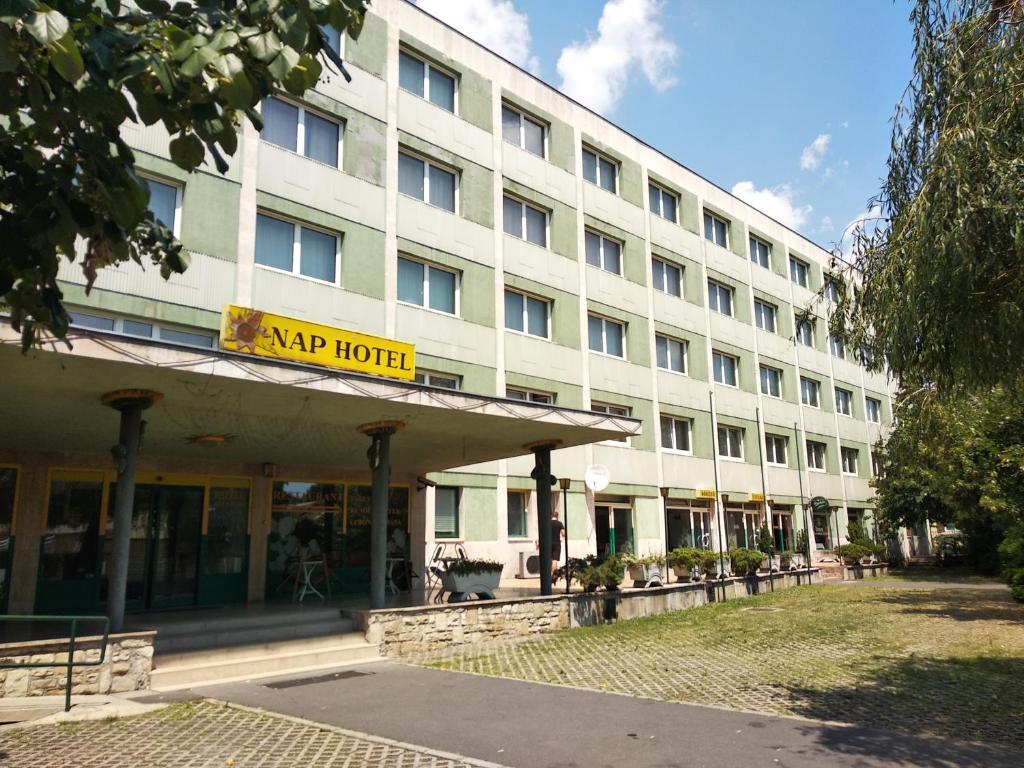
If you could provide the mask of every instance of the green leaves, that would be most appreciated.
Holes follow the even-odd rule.
[[[51,53],[51,63],[60,75],[69,82],[74,83],[84,74],[84,65],[82,57],[72,34],[68,33],[58,41],[49,46]]]
[[[184,170],[191,171],[201,164],[205,156],[204,144],[193,134],[185,134],[171,140],[169,147],[170,156],[172,161]]]
[[[39,6],[42,10],[34,15],[24,22],[25,30],[43,45],[49,45],[56,42],[67,35],[69,27],[66,17],[58,11],[49,8],[45,6]]]

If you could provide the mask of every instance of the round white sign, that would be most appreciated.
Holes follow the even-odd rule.
[[[592,465],[585,470],[584,481],[587,487],[592,491],[597,493],[603,490],[609,485],[610,479],[610,474],[608,468],[604,465]]]

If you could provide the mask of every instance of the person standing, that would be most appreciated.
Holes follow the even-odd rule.
[[[551,516],[551,554],[552,580],[555,581],[555,575],[559,567],[562,554],[562,542],[565,537],[565,527],[558,517],[557,509],[552,509]]]

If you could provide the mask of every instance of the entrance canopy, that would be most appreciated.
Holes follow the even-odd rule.
[[[391,445],[391,468],[398,473],[435,471],[530,453],[527,444],[548,441],[567,447],[640,433],[640,422],[634,419],[479,395],[216,350],[206,350],[95,331],[69,331],[72,349],[58,341],[22,356],[19,336],[5,324],[0,332],[0,448],[94,452],[111,446],[117,434],[118,414],[99,402],[104,392],[127,389],[148,389],[163,393],[163,400],[147,411],[143,454],[251,462],[278,462],[366,467],[367,440],[356,427],[375,421],[401,421],[406,426]]]

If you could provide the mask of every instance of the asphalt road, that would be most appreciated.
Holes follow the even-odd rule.
[[[1020,756],[1003,749],[909,736],[887,731],[752,714],[561,687],[420,668],[383,662],[348,668],[344,676],[316,681],[323,676],[288,678],[196,688],[195,693],[516,768],[555,768],[621,766],[742,768],[748,766],[802,768],[898,766],[1020,768]],[[878,712],[879,725],[884,727],[886,712]]]

